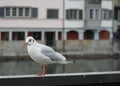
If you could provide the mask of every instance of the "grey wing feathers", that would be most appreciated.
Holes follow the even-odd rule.
[[[65,57],[59,53],[55,52],[52,48],[43,48],[42,51],[43,54],[51,59],[51,60],[56,61],[64,61],[65,59]]]
[[[56,61],[62,61],[62,59],[55,53],[45,53],[43,54],[51,59],[51,60]]]
[[[65,61],[66,60],[64,56],[59,53],[55,52],[52,48],[44,45],[41,45],[41,53],[50,58],[51,60],[56,61]]]

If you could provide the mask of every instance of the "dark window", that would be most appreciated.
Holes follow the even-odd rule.
[[[93,11],[94,13],[93,9],[90,9],[90,13],[89,18],[92,19],[93,19]]]
[[[30,16],[30,8],[25,8],[25,16]]]
[[[19,8],[19,16],[23,16],[23,8]]]
[[[66,19],[77,19],[77,14],[78,16],[77,9],[69,9],[71,10],[67,10],[66,13]]]
[[[114,19],[116,20],[120,20],[120,7],[115,7],[114,10]]]
[[[6,8],[6,12],[5,10],[6,16],[10,16],[10,8]]]
[[[32,36],[37,40],[41,40],[41,32],[30,32],[29,31],[28,36]]]
[[[70,20],[68,19],[72,20],[71,19],[75,20],[79,20],[82,19],[83,15],[83,14],[82,10],[76,9],[70,9],[66,10],[66,19]]]
[[[17,16],[17,8],[13,8],[12,11],[12,16]]]
[[[0,17],[4,17],[4,8],[2,7],[0,7]]]
[[[37,18],[38,16],[38,8],[32,8],[31,14],[32,18]],[[30,14],[29,13],[29,15],[30,15]]]
[[[79,10],[79,19],[82,19],[83,18],[83,14],[82,16],[83,12],[82,10]]]
[[[94,39],[94,32],[92,30],[88,30],[84,32],[84,39],[91,39],[89,40]]]
[[[50,19],[58,19],[58,9],[48,9],[47,12],[47,18]]]
[[[45,40],[46,38],[45,42],[46,40],[46,45],[50,46],[54,46],[55,44],[55,32],[45,32]]]
[[[24,32],[13,32],[12,35],[12,39],[15,40],[24,40],[25,35]]]
[[[117,12],[117,14],[115,14],[118,18],[119,21],[120,19],[120,9],[118,9]]]
[[[38,15],[38,9],[37,8],[23,7],[3,7],[5,8],[0,8],[0,17],[4,17],[5,16],[7,18],[36,18]],[[5,13],[5,14],[4,15],[4,13]]]
[[[102,18],[103,20],[107,20],[112,19],[112,10],[104,9],[102,11]]]
[[[94,19],[94,20],[102,18],[100,16],[100,9],[96,8],[91,8],[90,7],[89,12],[88,16],[89,14],[89,19]]]
[[[70,14],[70,11],[68,10],[66,10],[66,19],[70,19],[70,15],[69,17]]]
[[[58,40],[61,40],[62,38],[62,32],[58,32]]]
[[[95,19],[99,19],[99,9],[95,9],[94,13],[95,12],[95,13],[94,16],[95,14]]]
[[[1,40],[8,40],[9,38],[9,32],[1,32]]]

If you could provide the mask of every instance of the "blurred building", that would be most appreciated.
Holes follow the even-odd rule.
[[[111,51],[112,47],[111,42],[113,35],[113,0],[3,0],[5,1],[0,1],[0,37],[1,41],[5,41],[9,48],[10,48],[11,44],[11,43],[17,46],[18,48],[17,44],[22,43],[27,36],[31,36],[35,37],[35,39],[40,41],[42,43],[53,47],[57,50],[63,50],[63,48],[67,51],[73,52],[72,51],[76,52],[77,51],[81,53],[111,53]],[[4,56],[3,51],[8,50],[6,49],[0,48],[1,55]],[[1,45],[6,46],[5,44],[1,43]],[[16,49],[10,49],[12,50],[14,51]]]
[[[115,0],[114,3],[114,32],[118,32],[116,31],[120,32],[120,0]]]
[[[4,1],[0,1],[0,22],[1,22],[0,26],[1,36],[1,40],[23,40],[28,36],[32,35],[33,36],[38,40],[45,40],[46,42],[46,44],[51,44],[52,46],[53,42],[50,40],[58,40],[58,34],[60,39],[63,26],[63,0],[58,0],[56,3],[56,0],[40,0],[34,1],[36,0],[6,0]]]

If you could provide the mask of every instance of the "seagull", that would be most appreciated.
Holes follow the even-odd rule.
[[[66,58],[61,54],[55,51],[51,47],[38,43],[32,36],[28,36],[25,41],[24,45],[28,46],[27,47],[27,50],[29,55],[32,59],[34,61],[37,63],[41,64],[41,66],[40,71],[38,75],[41,76],[45,76],[46,70],[46,65],[49,64],[57,63],[62,64],[67,64]]]

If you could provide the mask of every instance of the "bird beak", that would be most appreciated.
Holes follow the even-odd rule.
[[[25,41],[24,45],[28,45],[27,41],[26,43]]]

